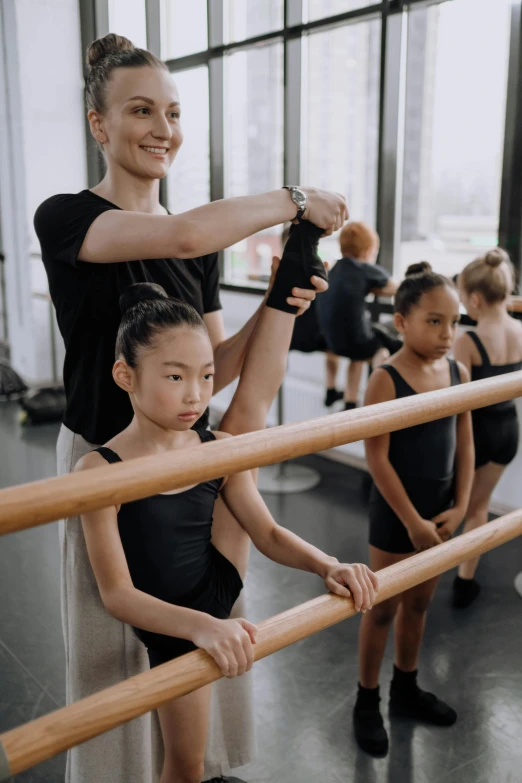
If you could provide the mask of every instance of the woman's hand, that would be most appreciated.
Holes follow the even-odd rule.
[[[433,518],[433,522],[436,526],[438,534],[442,541],[444,542],[450,539],[454,534],[461,523],[465,515],[465,511],[456,506],[445,511]]]
[[[203,628],[193,635],[192,640],[197,647],[203,649],[212,656],[224,676],[231,678],[243,674],[252,668],[254,661],[253,643],[255,644],[258,630],[255,625],[242,618],[237,619],[221,620],[208,616],[208,621]]]
[[[303,187],[301,188],[307,197],[307,205],[304,213],[303,218],[313,223],[317,226],[324,229],[325,235],[329,235],[341,228],[349,216],[348,209],[345,198],[340,194],[309,187]]]
[[[357,611],[366,611],[372,608],[378,591],[378,577],[365,564],[346,564],[334,563],[328,567],[324,581],[328,590],[337,595],[345,597],[352,597]]]
[[[408,534],[413,545],[416,551],[422,551],[442,543],[442,539],[440,536],[434,521],[428,520],[420,519],[416,524],[408,529]]]
[[[296,317],[301,315],[310,308],[311,302],[315,300],[317,293],[322,293],[328,290],[328,282],[317,276],[312,276],[310,280],[312,288],[309,289],[293,288],[290,295],[286,300],[288,304],[299,308]],[[281,259],[275,256],[272,258],[271,276],[266,295],[267,297],[273,285],[273,284]],[[324,264],[326,270],[328,270],[328,264],[326,261]]]

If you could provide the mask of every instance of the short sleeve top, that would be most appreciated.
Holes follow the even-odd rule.
[[[115,343],[120,320],[119,297],[130,284],[140,282],[154,282],[160,284],[170,296],[181,299],[194,307],[201,315],[221,309],[219,294],[219,271],[217,254],[190,259],[167,258],[113,263],[86,263],[77,258],[88,230],[96,218],[104,212],[118,207],[88,190],[75,194],[56,195],[42,203],[35,214],[34,225],[41,245],[42,257],[49,283],[49,288],[66,350],[63,375],[66,397],[65,425],[92,444],[103,444],[125,428],[131,421],[133,413],[128,395],[116,385],[112,377],[112,369],[115,359]]]
[[[329,289],[318,298],[318,303],[320,327],[329,345],[335,350],[335,345],[360,345],[372,339],[373,335],[371,324],[366,311],[365,298],[374,289],[384,288],[390,277],[385,269],[377,265],[362,262],[349,258],[341,258],[334,266],[329,275]]]

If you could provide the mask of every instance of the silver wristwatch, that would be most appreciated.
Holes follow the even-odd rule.
[[[297,213],[294,220],[301,220],[306,209],[307,203],[307,197],[305,193],[299,188],[295,186],[284,186],[284,189],[287,189],[290,193],[292,200],[297,207]]]

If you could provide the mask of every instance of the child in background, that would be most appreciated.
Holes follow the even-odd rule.
[[[228,619],[242,588],[246,563],[232,526],[239,523],[260,551],[278,563],[320,574],[329,590],[341,596],[353,596],[357,610],[367,611],[376,599],[377,579],[364,564],[344,565],[276,524],[258,491],[250,471],[84,514],[82,520],[88,552],[104,606],[114,617],[130,625],[147,648],[151,667],[159,665],[199,647],[209,652],[226,677],[234,677],[252,669],[257,628],[245,619]],[[123,314],[116,345],[117,360],[112,373],[117,384],[129,394],[135,415],[130,425],[107,444],[89,453],[78,463],[77,470],[178,450],[197,448],[202,444],[229,437],[226,433],[192,429],[205,410],[212,395],[214,362],[212,346],[203,320],[191,306],[169,297],[159,285],[143,283],[130,286],[120,299]],[[184,780],[198,781],[202,778],[211,688],[207,687],[158,708],[165,751],[162,783]],[[232,513],[229,529],[211,527],[214,505],[220,493]],[[261,315],[258,330],[270,316],[270,306]],[[289,343],[293,322],[291,316],[286,336]]]
[[[328,348],[326,356],[326,395],[324,403],[328,408],[343,396],[346,410],[355,408],[364,364],[370,361],[377,365],[389,356],[389,346],[383,343],[384,336],[372,324],[366,309],[365,300],[369,293],[384,296],[394,296],[398,286],[390,277],[386,270],[376,264],[380,241],[376,232],[363,222],[348,222],[340,233],[341,259],[336,262],[329,274],[329,289],[317,303],[320,328]],[[345,389],[342,393],[335,388],[339,356],[350,358]]]
[[[366,452],[369,469],[374,481],[370,503],[370,567],[376,571],[409,558],[412,554],[437,545],[451,537],[464,517],[468,504],[473,474],[474,455],[470,412],[466,412],[366,440]],[[360,682],[353,716],[356,739],[361,748],[372,755],[385,755],[388,750],[388,738],[379,707],[379,675],[390,628],[395,621],[395,663],[389,703],[390,715],[404,716],[436,725],[451,726],[457,719],[456,712],[433,694],[427,693],[417,685],[417,664],[429,605],[439,579],[434,578],[380,604],[362,618],[359,640]],[[467,368],[446,356],[453,344],[459,319],[459,299],[453,284],[444,277],[431,271],[430,265],[425,262],[410,267],[395,296],[395,325],[404,337],[404,345],[390,360],[372,373],[366,395],[367,405],[445,388],[470,380]]]
[[[474,381],[522,369],[522,324],[508,314],[506,306],[514,287],[514,270],[507,253],[498,247],[467,265],[457,279],[461,298],[470,317],[477,321],[477,329],[461,335],[456,342],[454,352],[456,359],[466,366]],[[516,456],[519,438],[519,428],[515,401],[506,401],[472,411],[473,428],[475,447],[475,473],[464,530],[469,531],[487,523],[491,496],[506,467]],[[478,556],[460,565],[453,587],[453,606],[464,609],[475,600],[480,591],[480,585],[474,578],[479,561]]]

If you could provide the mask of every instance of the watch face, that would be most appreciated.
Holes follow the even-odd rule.
[[[295,204],[300,208],[305,207],[306,203],[306,196],[303,191],[296,187],[293,191],[293,199]]]

